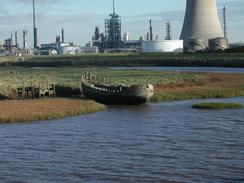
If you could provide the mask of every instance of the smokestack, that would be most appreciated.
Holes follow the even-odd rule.
[[[171,24],[172,23],[168,22],[166,24],[166,36],[165,40],[172,40],[171,29]]]
[[[60,36],[56,36],[56,43],[59,44],[60,42]]]
[[[224,5],[223,10],[223,24],[224,34],[224,38],[227,38],[227,28],[226,15],[226,8]]]
[[[115,4],[114,0],[113,1],[113,13],[115,16]]]
[[[38,49],[38,29],[36,28],[34,28],[34,48],[37,49]]]
[[[11,31],[11,38],[10,38],[13,43],[13,33]]]
[[[62,29],[62,43],[64,43],[64,29]]]
[[[23,49],[26,50],[27,48],[27,35],[28,31],[24,30],[23,33]]]
[[[19,32],[15,31],[15,47],[18,48],[19,48],[18,41],[18,33]]]
[[[36,22],[35,7],[35,0],[33,0],[33,27],[34,41],[34,48],[37,49],[38,47],[38,41],[37,43],[38,39],[38,31],[36,27]]]
[[[150,41],[153,41],[153,37],[152,24],[152,20],[151,19],[149,20],[150,26]]]
[[[149,41],[150,39],[150,33],[148,31],[146,35],[146,40]]]

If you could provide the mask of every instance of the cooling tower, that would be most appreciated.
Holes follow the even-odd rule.
[[[181,34],[181,39],[185,40],[184,41],[184,49],[188,51],[189,45],[188,43],[190,39],[199,39],[203,40],[203,47],[208,47],[208,40],[211,39],[219,37],[224,37],[224,36],[219,19],[216,2],[216,0],[187,0],[185,16],[185,18]]]

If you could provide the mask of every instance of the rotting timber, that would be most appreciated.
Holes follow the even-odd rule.
[[[33,99],[47,97],[54,97],[56,96],[56,92],[55,85],[52,84],[46,87],[46,88],[42,85],[41,85],[38,87],[31,86],[27,87],[21,87],[17,88],[17,98],[18,100],[27,99]]]
[[[91,99],[96,101],[97,102],[107,105],[140,105],[146,103],[153,95],[153,85],[149,84],[144,86],[142,85],[138,85],[124,86],[120,85],[116,86],[108,84],[98,82],[95,77],[91,76],[90,73],[86,73],[82,78],[82,88],[83,94],[87,99]]]

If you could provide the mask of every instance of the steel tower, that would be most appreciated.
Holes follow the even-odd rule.
[[[38,35],[37,30],[38,32],[36,25],[36,21],[35,6],[35,0],[33,0],[33,32],[34,36],[33,34],[34,38],[34,48],[37,49],[38,47]]]
[[[105,20],[105,30],[106,44],[105,48],[108,49],[117,49],[121,47],[121,20],[119,18],[119,14],[118,16],[115,12],[115,7],[114,0],[113,1],[113,13],[109,15],[112,18]]]

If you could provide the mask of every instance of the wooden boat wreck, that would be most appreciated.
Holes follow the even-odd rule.
[[[85,74],[82,78],[82,88],[83,94],[87,99],[91,99],[96,101],[97,102],[107,105],[140,105],[146,103],[153,95],[153,85],[149,84],[145,86],[141,85],[137,85],[125,86],[120,85],[116,86],[98,82],[97,80],[88,73],[89,74]]]

